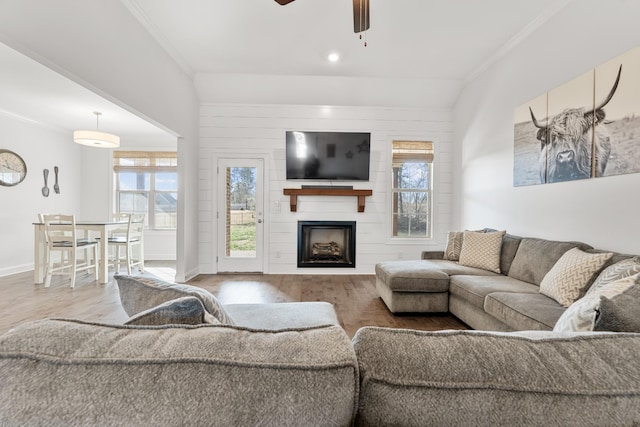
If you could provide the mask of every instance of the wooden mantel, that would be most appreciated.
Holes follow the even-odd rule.
[[[294,188],[285,188],[283,191],[284,195],[290,195],[290,212],[297,212],[297,196],[301,195],[312,196],[355,196],[358,200],[358,212],[364,212],[365,208],[365,196],[372,196],[372,189],[355,189],[333,188],[304,188],[300,189]]]

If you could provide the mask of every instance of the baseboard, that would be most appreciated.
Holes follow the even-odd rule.
[[[34,266],[33,263],[29,263],[27,264],[26,264],[15,266],[0,268],[0,277],[2,277],[11,275],[25,272],[34,270]]]

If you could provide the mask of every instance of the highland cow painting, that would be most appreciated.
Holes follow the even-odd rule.
[[[640,47],[618,57],[545,94],[523,104],[516,109],[514,117],[514,186],[532,185],[585,179],[640,171],[640,118],[637,113],[640,104]]]

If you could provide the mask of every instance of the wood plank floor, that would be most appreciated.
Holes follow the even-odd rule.
[[[351,338],[361,326],[377,326],[426,330],[467,329],[466,325],[449,314],[419,315],[392,315],[378,296],[375,287],[375,276],[371,275],[200,275],[188,283],[209,290],[223,303],[258,303],[312,301],[328,301],[334,305],[342,325]],[[120,304],[118,290],[112,272],[107,285],[100,285],[89,276],[79,276],[74,290],[68,287],[68,282],[55,277],[50,288],[45,288],[41,285],[34,285],[32,271],[0,278],[0,291],[2,295],[0,302],[0,334],[22,322],[51,317],[62,317],[109,323],[122,323],[128,318]],[[145,274],[171,281],[175,272],[171,264],[166,262],[149,262]]]

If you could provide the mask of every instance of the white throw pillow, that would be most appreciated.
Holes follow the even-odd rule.
[[[500,273],[500,260],[503,236],[505,235],[505,231],[490,232],[484,233],[485,232],[464,231],[462,246],[459,259],[459,264],[466,266],[479,268],[497,273]]]
[[[640,278],[640,273],[630,276],[625,277],[616,281],[610,282],[604,285],[595,291],[589,293],[575,302],[564,312],[555,325],[553,329],[554,332],[570,332],[593,331],[597,312],[600,308],[601,296],[612,298],[623,293],[628,289],[635,285]]]
[[[553,299],[563,306],[568,307],[573,303],[584,295],[594,276],[613,255],[612,253],[587,253],[577,248],[573,248],[564,253],[562,256],[545,276],[540,284],[540,293]]]

